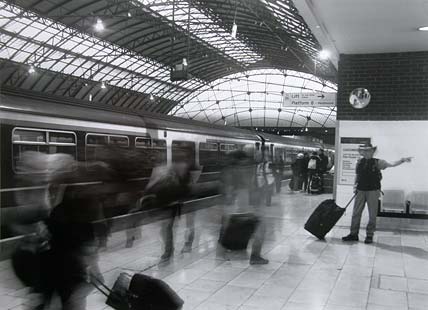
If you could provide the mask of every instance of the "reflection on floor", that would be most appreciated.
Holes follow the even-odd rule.
[[[283,193],[274,197],[272,206],[266,208],[267,232],[263,250],[263,255],[271,261],[268,265],[249,266],[247,253],[230,252],[224,257],[218,257],[216,253],[220,216],[220,206],[200,211],[196,215],[196,236],[191,253],[181,254],[184,236],[184,217],[175,224],[175,255],[171,261],[150,269],[144,273],[163,279],[172,286],[185,301],[183,309],[212,310],[259,310],[358,310],[362,309],[377,310],[423,310],[428,309],[428,222],[417,220],[407,220],[379,218],[379,229],[375,236],[375,244],[365,245],[362,241],[354,243],[343,243],[340,238],[348,233],[352,206],[324,242],[318,241],[303,229],[303,225],[312,210],[324,199],[328,199],[331,195],[310,196],[302,193],[290,193],[283,188]],[[160,222],[145,226],[142,230],[142,238],[136,242],[133,248],[125,248],[125,233],[118,233],[110,238],[107,250],[100,252],[100,266],[107,283],[110,287],[121,271],[138,272],[159,261],[161,253],[161,243],[159,235]],[[20,284],[13,274],[9,261],[0,262],[0,309],[29,309],[28,305],[35,304],[36,297]],[[88,310],[107,309],[104,296],[95,291],[88,297]],[[360,240],[364,240],[364,230],[361,230]]]

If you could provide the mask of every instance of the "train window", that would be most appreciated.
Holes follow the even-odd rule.
[[[27,142],[34,143],[46,143],[47,141],[47,132],[45,131],[34,130],[28,129],[13,129],[12,139],[14,143],[19,143],[19,142],[23,143]]]
[[[220,144],[220,151],[227,152],[232,151],[237,149],[237,146],[234,144]]]
[[[108,143],[108,135],[94,134],[87,134],[86,137],[86,145],[93,146],[100,146],[107,145]]]
[[[60,132],[49,132],[49,143],[58,144],[68,144],[75,145],[76,143],[76,136],[74,133]]]
[[[166,148],[166,142],[165,140],[153,139],[152,143],[152,147],[155,148]]]
[[[217,151],[218,149],[218,144],[216,143],[209,143],[201,142],[199,145],[200,152],[201,151]]]
[[[30,151],[46,154],[53,154],[62,153],[71,155],[74,158],[76,158],[76,136],[74,132],[51,131],[43,129],[20,128],[16,128],[12,131],[13,151],[13,158],[12,169],[17,173],[30,173],[45,172],[47,171],[42,169],[38,171],[36,169],[28,167],[23,171],[17,167],[18,163],[22,158],[24,153]]]
[[[128,137],[124,136],[114,136],[110,135],[109,138],[109,143],[110,145],[114,145],[124,147],[129,147],[129,141]]]
[[[152,145],[151,138],[149,138],[137,137],[135,140],[135,146],[138,148],[150,148]]]

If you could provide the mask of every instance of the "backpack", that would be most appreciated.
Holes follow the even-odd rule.
[[[308,169],[315,170],[316,170],[317,166],[317,162],[315,158],[311,158],[308,163]]]

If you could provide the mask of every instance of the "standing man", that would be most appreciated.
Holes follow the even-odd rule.
[[[366,237],[364,243],[369,244],[373,242],[373,237],[376,227],[376,220],[378,204],[378,200],[380,195],[381,183],[382,176],[380,171],[390,167],[395,167],[403,163],[411,161],[411,157],[402,158],[394,163],[389,163],[381,159],[373,158],[373,156],[376,151],[377,147],[373,147],[370,143],[359,147],[359,152],[363,157],[358,162],[356,168],[356,176],[354,188],[356,195],[353,211],[350,232],[350,234],[342,238],[343,241],[358,241],[359,239],[358,235],[359,231],[362,213],[366,203],[368,204],[369,219],[366,230]]]
[[[328,162],[328,158],[325,154],[323,149],[319,149],[320,167],[320,173],[322,178],[322,174],[324,174],[327,170]]]

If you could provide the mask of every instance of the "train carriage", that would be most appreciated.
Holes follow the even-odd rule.
[[[144,112],[133,112],[128,110],[89,103],[84,105],[73,100],[58,102],[57,98],[38,98],[33,93],[29,94],[3,90],[0,103],[1,173],[0,191],[1,197],[2,228],[15,213],[13,208],[20,204],[15,200],[17,196],[41,197],[46,194],[47,186],[45,179],[46,171],[30,171],[32,182],[31,186],[21,184],[19,180],[23,173],[17,169],[17,162],[25,151],[34,151],[47,154],[66,153],[81,162],[88,162],[96,160],[110,161],[112,149],[120,159],[121,169],[129,169],[124,186],[130,191],[141,191],[147,183],[153,168],[158,165],[169,164],[185,160],[191,166],[197,169],[202,169],[202,173],[192,193],[198,197],[217,193],[219,176],[228,152],[238,149],[244,150],[252,156],[262,156],[267,160],[275,162],[282,158],[286,173],[291,174],[289,167],[298,152],[318,149],[320,144],[235,128],[220,126],[168,116]],[[71,186],[103,186],[102,181],[88,169],[86,176]],[[112,201],[108,215],[113,216],[127,212],[127,201],[121,206],[115,205]],[[2,230],[2,239],[11,235]]]

